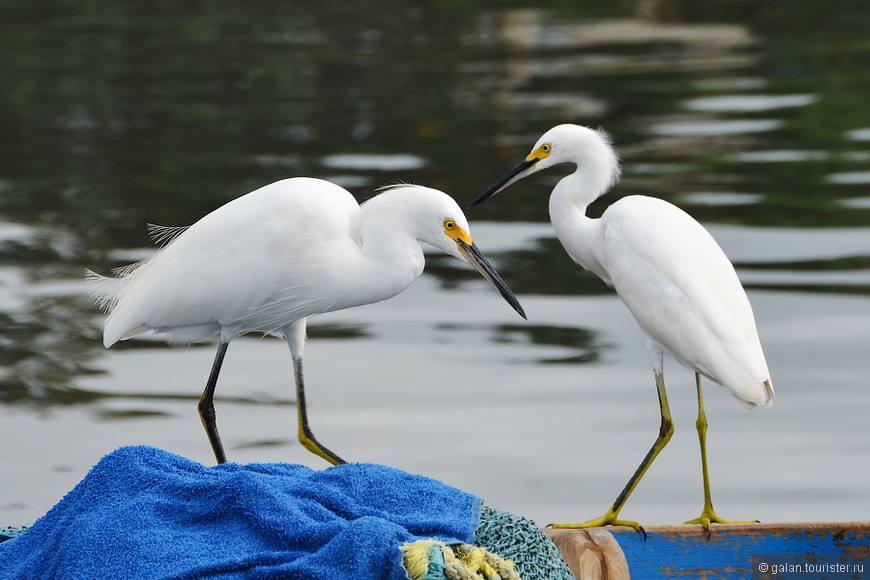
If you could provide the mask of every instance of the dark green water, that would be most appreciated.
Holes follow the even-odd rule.
[[[870,106],[870,9],[863,1],[830,2],[565,2],[532,11],[510,3],[413,3],[183,2],[2,2],[0,11],[0,219],[30,227],[28,234],[1,241],[0,260],[32,282],[78,279],[85,265],[102,271],[122,263],[111,250],[148,245],[144,223],[187,224],[231,198],[270,181],[293,175],[322,176],[346,183],[362,200],[381,184],[403,179],[438,187],[466,203],[515,162],[548,126],[567,121],[603,126],[612,133],[624,158],[625,179],[599,206],[626,192],[651,193],[675,201],[702,221],[767,227],[866,227],[870,222]],[[71,379],[93,366],[88,360],[100,356],[87,302],[79,296],[28,297],[24,303],[2,307],[5,376],[0,401],[67,402]],[[552,241],[533,249],[504,256],[502,272],[521,293],[600,293],[604,286],[576,269]],[[557,178],[554,172],[470,213],[471,220],[546,221],[545,187]],[[820,259],[742,265],[766,270],[865,272],[860,284],[811,284],[812,291],[868,295],[869,252]],[[413,155],[412,160],[359,158],[352,168],[330,155]],[[775,280],[765,286],[791,287]]]
[[[804,1],[618,1],[522,3],[514,2],[110,2],[106,1],[0,2],[0,367],[0,401],[12,416],[35,416],[71,405],[88,407],[110,394],[85,385],[106,374],[106,354],[100,343],[101,320],[80,283],[85,267],[105,272],[146,255],[146,223],[185,225],[230,199],[273,180],[302,174],[335,180],[365,200],[378,186],[402,179],[443,189],[465,205],[522,158],[543,131],[562,121],[601,126],[611,133],[623,159],[624,180],[591,208],[594,214],[627,192],[656,195],[677,203],[722,236],[751,296],[807,314],[818,301],[855,315],[844,335],[855,356],[835,363],[865,380],[841,388],[867,390],[870,356],[866,346],[870,288],[870,6],[864,0]],[[471,221],[487,223],[505,245],[489,253],[520,298],[535,304],[570,296],[613,297],[603,283],[573,265],[546,229],[524,244],[513,244],[527,223],[546,223],[546,193],[562,173],[553,170],[516,186],[494,201],[466,213]],[[535,353],[519,357],[535,365],[545,362],[618,367],[607,321],[592,328],[579,318],[553,319],[525,327],[499,320],[469,325],[489,346],[527,344]],[[787,312],[772,317],[769,355],[780,369],[803,369],[809,353],[823,351],[833,320],[800,320],[787,331]],[[427,269],[447,298],[461,295],[476,275],[434,256]],[[360,345],[375,335],[362,312],[362,320],[312,328],[312,340],[345,338]],[[460,342],[470,329],[461,321],[433,320],[419,335],[442,332]],[[115,348],[143,351],[153,343],[133,342]]]

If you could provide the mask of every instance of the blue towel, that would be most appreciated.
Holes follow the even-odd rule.
[[[209,467],[151,447],[125,447],[105,456],[72,491],[22,535],[0,544],[0,579],[41,578],[73,579],[123,578],[127,579],[194,578],[405,579],[399,545],[422,538],[434,538],[450,543],[470,543],[481,514],[481,499],[437,481],[384,466],[368,464],[346,464],[318,471],[296,464],[227,464]]]

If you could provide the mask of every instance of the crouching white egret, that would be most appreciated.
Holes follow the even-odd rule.
[[[455,201],[445,193],[427,187],[404,185],[389,187],[360,206],[347,190],[327,181],[301,177],[279,181],[232,200],[185,229],[152,227],[153,236],[167,245],[149,258],[116,271],[113,278],[87,272],[94,298],[108,314],[104,330],[105,347],[149,330],[164,334],[170,343],[189,343],[220,335],[216,357],[198,408],[218,463],[227,461],[218,432],[213,401],[218,376],[230,340],[249,331],[284,336],[292,354],[296,386],[300,442],[311,451],[336,465],[345,461],[317,441],[308,425],[301,363],[308,316],[381,301],[399,294],[421,275],[425,265],[421,241],[469,263],[489,281],[521,316],[526,317],[515,296],[472,241],[465,216]]]
[[[661,412],[661,425],[658,438],[610,509],[601,517],[579,524],[554,524],[558,527],[590,527],[604,525],[627,525],[643,531],[638,522],[618,520],[618,514],[638,483],[674,432],[663,380],[663,354],[667,354],[695,373],[699,411],[696,425],[700,441],[705,504],[700,517],[685,523],[701,523],[709,533],[711,523],[731,523],[716,516],[711,503],[706,451],[706,424],[700,375],[728,388],[745,409],[772,405],[774,392],[749,301],[730,261],[708,232],[688,214],[664,200],[640,195],[627,196],[610,205],[598,220],[586,216],[587,206],[617,183],[620,176],[619,160],[606,133],[567,123],[552,128],[541,137],[526,158],[471,203],[475,206],[531,173],[562,163],[574,163],[577,170],[560,180],[549,197],[549,215],[560,242],[574,261],[612,286],[639,324],[653,367]]]

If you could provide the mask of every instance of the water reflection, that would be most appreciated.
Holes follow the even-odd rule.
[[[722,96],[697,98],[685,102],[684,106],[687,110],[709,112],[758,112],[786,108],[807,106],[818,101],[818,96],[810,94],[782,95],[769,95],[736,94]]]
[[[98,366],[92,363],[98,354],[95,347],[98,334],[88,312],[91,307],[81,296],[33,297],[19,310],[9,313],[0,313],[0,362],[4,370],[0,382],[0,402],[40,406],[91,403],[97,396],[73,386],[74,378],[99,372]]]
[[[221,14],[185,11],[148,18],[130,5],[102,17],[89,4],[42,20],[54,42],[42,42],[32,27],[21,27],[40,7],[18,8],[4,23],[10,84],[2,108],[15,131],[0,137],[1,258],[4,264],[5,400],[51,400],[98,359],[96,315],[77,289],[72,295],[32,296],[31,284],[78,277],[84,265],[103,270],[146,255],[145,238],[144,222],[187,224],[228,199],[273,179],[293,174],[320,174],[353,189],[362,200],[377,186],[399,179],[440,186],[463,200],[471,198],[548,125],[565,119],[602,124],[615,134],[626,174],[616,193],[598,202],[596,212],[621,193],[635,190],[671,198],[704,221],[807,226],[870,223],[862,188],[868,181],[867,121],[852,108],[831,109],[830,103],[843,101],[843,89],[809,78],[791,79],[783,50],[796,40],[788,28],[776,35],[767,24],[768,13],[749,11],[730,23],[652,18],[646,4],[630,17],[597,11],[594,19],[553,14],[545,9],[477,10],[437,18],[416,7],[398,11],[415,24],[414,32],[366,11],[324,5],[300,20],[267,3],[259,17],[232,9]],[[593,295],[610,292],[597,279],[575,268],[551,236],[501,255],[502,271],[519,293]],[[807,284],[776,272],[866,272],[867,250],[831,259],[738,264],[743,269],[767,272],[770,279],[757,287],[866,294],[866,283],[840,280]],[[544,177],[500,203],[476,210],[471,219],[546,220],[544,196],[556,177]],[[428,269],[448,290],[469,274],[436,258]],[[858,55],[863,49],[846,36],[837,50]],[[847,78],[850,69],[834,65],[827,77]]]
[[[784,49],[796,40],[788,28],[775,35],[768,25],[769,13],[749,11],[734,22],[699,22],[678,18],[658,20],[639,7],[634,17],[596,12],[596,19],[558,17],[544,9],[467,10],[468,14],[435,17],[416,7],[399,10],[416,32],[367,12],[324,5],[304,18],[291,18],[267,2],[260,17],[233,9],[220,14],[185,11],[148,18],[130,5],[100,17],[89,4],[42,19],[54,42],[44,42],[32,27],[19,26],[40,9],[19,7],[3,23],[9,83],[2,108],[16,130],[0,138],[0,199],[5,223],[0,234],[0,257],[7,266],[7,288],[26,289],[34,281],[77,278],[84,264],[104,270],[123,261],[115,248],[139,247],[145,240],[144,222],[189,223],[224,201],[273,178],[322,172],[366,198],[374,187],[398,179],[429,183],[468,199],[549,124],[566,119],[603,124],[615,134],[627,171],[616,195],[632,190],[671,197],[702,220],[776,225],[867,224],[867,208],[861,188],[868,183],[867,121],[852,107],[831,109],[831,102],[842,102],[844,90],[810,78],[791,79]],[[4,309],[7,373],[6,399],[63,387],[98,355],[93,314],[81,297],[31,298],[7,292]],[[504,255],[504,274],[520,293],[597,294],[608,292],[598,281],[574,268],[551,238]],[[546,220],[543,194],[554,179],[542,177],[538,183],[471,217],[516,220]],[[866,252],[837,260],[800,262],[800,270],[866,271]],[[775,288],[866,293],[864,284],[809,285],[782,280]],[[436,259],[429,270],[450,289],[466,274]],[[76,342],[88,343],[67,363],[53,349]],[[773,272],[794,270],[795,262],[742,265]],[[845,36],[837,50],[858,55],[863,49]],[[849,65],[833,66],[826,76],[847,79]],[[57,343],[46,345],[46,333],[57,333]]]
[[[203,377],[186,367],[207,368],[212,348],[172,352],[156,341],[133,341],[107,354],[100,344],[101,317],[88,300],[81,279],[85,266],[104,272],[152,252],[145,224],[187,225],[226,201],[266,183],[293,175],[324,177],[346,186],[362,201],[382,185],[401,180],[442,188],[465,205],[528,151],[537,136],[560,121],[602,126],[613,134],[625,168],[623,183],[591,207],[593,215],[628,192],[666,197],[711,227],[749,288],[778,384],[785,384],[783,410],[817,416],[801,405],[820,383],[839,395],[823,402],[848,413],[870,373],[864,328],[870,279],[870,93],[866,81],[868,9],[862,1],[742,3],[657,0],[632,3],[588,2],[520,10],[470,1],[447,10],[417,3],[318,3],[297,11],[280,2],[208,7],[120,3],[0,3],[0,78],[0,273],[0,402],[25,429],[48,431],[84,415],[80,433],[108,421],[117,432],[153,421],[162,426],[191,411]],[[440,256],[428,259],[427,273],[400,302],[311,325],[312,342],[328,345],[333,367],[351,345],[384,359],[445,366],[472,377],[514,375],[547,387],[538,399],[508,393],[499,401],[539,405],[571,398],[578,382],[590,382],[585,401],[603,418],[631,394],[596,387],[647,384],[648,361],[631,367],[637,329],[620,330],[622,309],[604,283],[573,265],[549,230],[546,199],[559,174],[530,177],[499,202],[468,211],[476,239],[530,310],[530,326],[508,324],[472,272]],[[239,438],[237,445],[287,454],[283,432]],[[276,399],[257,390],[223,396],[265,414]],[[467,321],[455,320],[455,297],[481,291]],[[32,407],[55,418],[51,425],[24,420],[18,411]],[[177,374],[157,384],[137,380],[167,364]],[[565,480],[540,492],[556,498],[576,497]],[[382,424],[405,404],[391,393]],[[778,426],[796,442],[801,436],[785,418]],[[449,345],[474,340],[474,356]],[[362,427],[350,408],[342,424]],[[865,432],[858,425],[851,435],[860,449]],[[832,334],[831,327],[848,328],[849,340]],[[72,474],[93,458],[84,451]],[[510,443],[518,454],[532,437]],[[125,372],[142,356],[148,363]],[[431,349],[446,358],[431,362]]]
[[[557,356],[548,356],[525,361],[543,364],[582,364],[600,362],[606,351],[614,346],[603,341],[599,333],[591,329],[562,326],[540,325],[515,325],[501,324],[491,328],[459,324],[441,324],[438,328],[454,332],[489,331],[491,342],[507,344],[526,344],[544,347],[561,347],[572,354]]]

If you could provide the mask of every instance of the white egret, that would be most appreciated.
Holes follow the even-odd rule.
[[[658,438],[610,509],[601,517],[579,524],[555,524],[559,527],[590,527],[604,525],[629,525],[642,532],[638,522],[618,520],[619,511],[674,431],[663,380],[663,354],[667,354],[695,373],[699,411],[696,425],[700,442],[705,503],[700,517],[685,523],[701,523],[709,533],[711,523],[729,523],[716,515],[711,503],[706,451],[706,422],[700,375],[728,388],[745,409],[771,405],[775,395],[749,302],[730,261],[708,232],[688,214],[664,200],[640,195],[627,196],[610,205],[598,220],[585,215],[588,205],[610,189],[620,178],[619,160],[606,133],[567,123],[552,128],[541,137],[526,158],[471,203],[476,205],[532,173],[561,163],[574,163],[577,170],[560,180],[549,197],[549,214],[558,238],[572,259],[613,287],[639,325],[653,366],[661,413],[661,425]]]
[[[103,277],[88,271],[94,298],[108,314],[104,330],[104,346],[150,330],[165,335],[170,343],[190,343],[219,335],[219,344],[213,366],[198,408],[218,463],[227,461],[217,429],[213,399],[219,372],[230,340],[252,331],[285,337],[294,362],[300,441],[307,449],[336,465],[345,461],[317,441],[308,425],[301,363],[308,316],[381,301],[399,294],[421,275],[425,264],[421,241],[469,263],[483,275],[521,316],[526,316],[514,295],[472,241],[465,216],[452,198],[439,190],[409,185],[391,186],[360,206],[347,190],[327,181],[301,177],[279,181],[232,200],[185,229],[150,227],[155,240],[167,244],[150,258],[116,271],[116,277]]]

